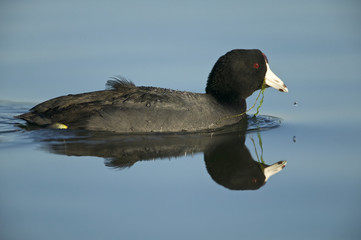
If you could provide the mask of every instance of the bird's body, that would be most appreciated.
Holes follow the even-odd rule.
[[[222,119],[228,116],[238,114],[245,110],[245,104],[239,108],[225,107],[217,102],[210,95],[197,93],[178,91],[168,89],[151,87],[137,87],[130,83],[123,81],[119,81],[112,89],[80,94],[63,96],[49,100],[36,106],[27,113],[20,116],[29,122],[34,122],[38,125],[54,127],[64,125],[69,128],[133,133],[134,132],[185,132],[205,131],[238,122],[239,118]],[[210,103],[213,107],[209,108]]]
[[[268,67],[267,61],[259,50],[233,50],[220,58],[212,70],[207,83],[206,93],[195,93],[152,87],[137,87],[132,83],[123,79],[108,81],[110,89],[106,90],[58,97],[44,102],[34,107],[29,112],[16,117],[26,120],[28,123],[46,127],[93,130],[98,131],[110,131],[122,133],[174,132],[189,132],[210,131],[239,122],[242,117],[229,117],[246,111],[246,98],[262,86]],[[284,86],[284,92],[288,89]]]

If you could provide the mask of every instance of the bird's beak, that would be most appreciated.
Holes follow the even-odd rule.
[[[280,161],[276,163],[267,167],[264,169],[265,181],[266,182],[269,178],[270,177],[275,174],[279,172],[286,166],[287,162],[288,161]]]
[[[271,70],[268,63],[266,63],[267,69],[265,77],[265,83],[266,85],[274,88],[282,92],[288,92],[288,89],[281,79],[278,78]]]

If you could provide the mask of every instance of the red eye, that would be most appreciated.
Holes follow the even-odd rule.
[[[254,63],[253,67],[256,69],[258,69],[260,67],[258,63]]]

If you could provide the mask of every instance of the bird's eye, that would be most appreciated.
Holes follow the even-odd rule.
[[[256,69],[258,69],[260,67],[259,63],[254,63],[253,67]]]

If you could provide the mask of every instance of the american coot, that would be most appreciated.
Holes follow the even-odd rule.
[[[172,132],[187,132],[210,131],[239,122],[244,116],[228,118],[229,116],[236,115],[246,111],[246,103],[245,99],[255,91],[261,88],[264,80],[266,85],[283,92],[288,92],[287,86],[270,70],[266,56],[259,50],[232,50],[219,58],[209,75],[205,94],[181,91],[152,87],[137,87],[131,82],[121,78],[107,82],[109,89],[105,90],[73,95],[62,96],[44,102],[32,108],[29,112],[15,117],[25,119],[28,123],[38,125],[43,127],[58,128],[81,129],[118,132],[123,133]]]

